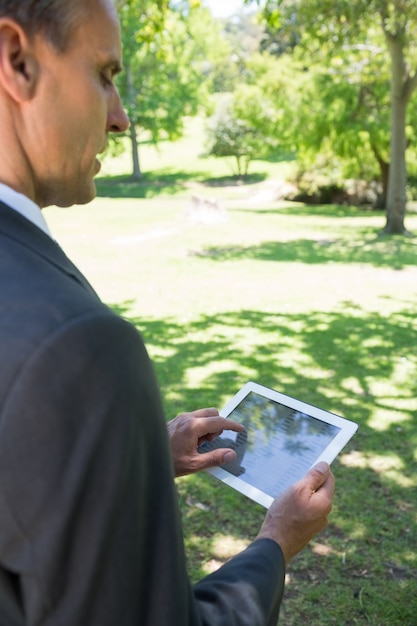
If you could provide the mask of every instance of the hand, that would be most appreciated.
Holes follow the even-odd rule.
[[[207,408],[179,415],[167,424],[174,464],[175,477],[196,472],[208,468],[231,462],[236,459],[236,453],[228,448],[222,448],[203,453],[198,453],[198,447],[206,441],[212,441],[225,430],[240,432],[244,430],[244,426],[226,418],[220,417],[217,409]]]
[[[288,489],[275,500],[268,511],[257,538],[269,538],[275,540],[281,547],[287,564],[298,552],[302,550],[313,537],[328,525],[328,516],[331,510],[334,491],[334,478],[327,463],[321,462],[315,466],[300,480]]]

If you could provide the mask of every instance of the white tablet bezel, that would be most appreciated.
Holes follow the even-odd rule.
[[[309,416],[340,428],[339,432],[322,451],[311,466],[321,461],[325,461],[330,464],[336,457],[358,429],[358,425],[354,422],[340,416],[259,384],[249,380],[223,408],[219,413],[224,417],[228,417],[247,395],[252,392]],[[255,487],[220,467],[216,467],[206,470],[212,475],[268,509],[276,497]]]

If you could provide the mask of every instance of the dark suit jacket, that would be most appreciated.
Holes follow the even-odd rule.
[[[189,626],[276,625],[282,595],[284,566],[281,550],[273,541],[260,540],[192,588],[187,577],[182,535],[165,420],[153,371],[141,338],[133,326],[110,312],[55,242],[22,216],[0,202],[0,626],[40,625],[69,626]]]

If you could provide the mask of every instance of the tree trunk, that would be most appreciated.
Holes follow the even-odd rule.
[[[139,181],[142,177],[142,172],[140,167],[139,154],[138,142],[137,137],[136,128],[133,122],[131,122],[129,130],[131,139],[132,147],[132,159],[133,165],[132,178]]]
[[[406,232],[404,222],[406,210],[406,182],[407,178],[406,165],[406,113],[408,101],[407,95],[404,85],[404,78],[406,74],[403,46],[399,38],[393,38],[388,41],[391,58],[391,148],[386,211],[386,223],[383,233],[402,234]]]
[[[237,173],[238,177],[241,178],[242,174],[241,155],[236,155]]]
[[[378,197],[374,207],[376,209],[386,209],[387,207],[388,184],[389,176],[390,164],[384,160],[375,144],[371,144],[371,148],[378,163],[380,170],[381,175],[382,193]]]
[[[388,187],[390,164],[386,162],[381,159],[380,164],[379,162],[380,167],[382,183],[382,193],[378,203],[380,209],[386,209],[387,207]]]
[[[142,177],[139,158],[139,149],[137,137],[137,128],[131,116],[130,119],[130,125],[129,130],[132,148],[132,163],[133,165],[132,178],[139,181]],[[131,68],[132,67],[128,66],[125,69],[126,75],[128,98],[131,110],[135,111],[135,101],[136,103],[134,84],[134,80]]]

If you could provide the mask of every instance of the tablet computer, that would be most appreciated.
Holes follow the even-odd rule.
[[[325,461],[330,464],[358,429],[358,425],[352,421],[256,383],[250,381],[228,402],[220,413],[223,417],[228,417],[244,425],[246,430],[238,434],[232,431],[225,431],[213,441],[203,443],[198,450],[202,453],[218,447],[231,448],[237,452],[237,459],[233,462],[206,471],[268,509],[276,496],[302,477],[315,464],[320,461]]]

